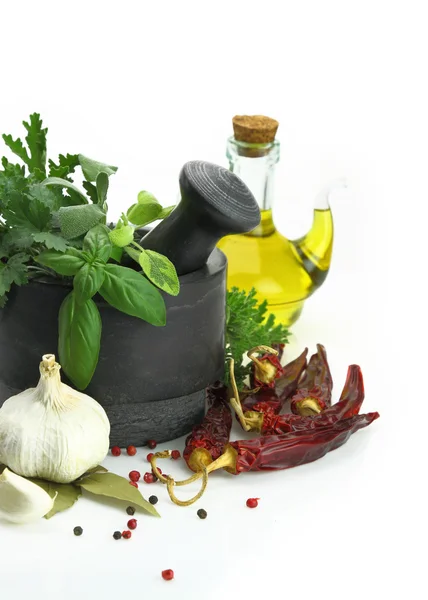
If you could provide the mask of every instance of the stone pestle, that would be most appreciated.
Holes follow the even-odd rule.
[[[169,258],[176,267],[178,275],[184,275],[196,271],[204,266],[219,240],[226,235],[249,232],[260,223],[260,212],[256,200],[246,185],[239,177],[223,167],[205,161],[190,161],[185,164],[180,173],[179,182],[181,194],[181,201],[169,216],[143,237],[140,243],[143,248],[161,253]]]

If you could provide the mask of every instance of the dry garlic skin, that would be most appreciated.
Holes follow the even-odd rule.
[[[108,451],[109,445],[110,424],[103,408],[93,399],[62,383],[59,374],[60,366],[56,363],[54,355],[45,355],[40,366],[40,380],[38,386],[27,390],[8,399],[0,410],[0,460],[17,474],[29,477],[37,477],[61,483],[67,483],[73,481],[89,469],[101,463]]]

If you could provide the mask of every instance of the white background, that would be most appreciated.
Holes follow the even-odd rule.
[[[121,167],[111,181],[112,218],[134,201],[140,188],[150,190],[166,205],[176,202],[178,172],[186,160],[203,159],[226,165],[224,150],[234,114],[266,114],[279,120],[282,148],[275,218],[284,235],[297,236],[309,229],[313,199],[320,187],[337,177],[347,176],[352,189],[333,203],[336,232],[333,266],[326,283],[306,305],[287,357],[319,342],[326,344],[338,395],[350,362],[362,365],[366,384],[366,411],[379,410],[381,418],[368,429],[353,436],[347,445],[317,462],[281,473],[213,476],[204,500],[186,510],[171,505],[161,484],[143,488],[144,494],[157,493],[162,520],[141,516],[133,540],[114,542],[110,533],[125,526],[127,515],[116,506],[84,498],[75,508],[51,520],[24,527],[0,525],[1,598],[176,598],[239,599],[268,598],[426,598],[426,401],[426,253],[428,106],[425,2],[346,0],[259,2],[126,1],[20,2],[16,0],[0,5],[0,132],[23,134],[19,123],[33,111],[39,111],[49,128],[48,153],[79,152]],[[105,465],[124,476],[133,467],[145,472],[144,451],[133,458],[107,458]],[[163,582],[160,571],[170,567],[177,573],[174,582]],[[244,501],[251,496],[261,497],[259,509],[247,510]],[[209,512],[208,520],[200,522],[195,513],[200,506]],[[169,470],[179,478],[186,470],[174,462]],[[76,539],[71,532],[75,524],[84,527],[84,536]],[[182,449],[183,439],[169,446]]]

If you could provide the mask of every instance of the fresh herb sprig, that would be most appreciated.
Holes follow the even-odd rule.
[[[256,296],[256,291],[253,287],[249,292],[234,287],[227,292],[226,313],[226,356],[225,379],[227,384],[229,380],[229,359],[233,357],[235,364],[235,376],[238,387],[242,387],[250,372],[251,364],[243,364],[244,354],[253,347],[260,345],[271,345],[275,343],[287,343],[289,334],[287,328],[283,325],[275,322],[275,317],[273,313],[268,314],[267,301],[259,302]]]
[[[163,208],[152,194],[145,191],[139,193],[138,199],[121,218],[114,228],[107,226],[109,177],[117,172],[117,167],[93,160],[81,154],[60,155],[56,163],[47,157],[46,132],[39,114],[35,113],[23,124],[27,132],[24,142],[9,135],[2,135],[6,144],[25,165],[12,164],[3,156],[0,172],[0,308],[4,307],[12,285],[25,285],[31,279],[43,276],[58,277],[69,281],[73,288],[62,304],[59,315],[59,357],[64,371],[77,388],[85,389],[91,380],[97,365],[100,348],[102,323],[98,308],[92,298],[98,293],[117,310],[159,326],[165,325],[166,316],[165,302],[158,289],[172,295],[179,294],[179,280],[173,264],[164,256],[141,247],[135,239],[137,230],[154,221],[165,218],[175,207]],[[72,176],[79,167],[82,171],[84,192],[74,184]],[[121,265],[125,253],[137,262],[139,271]]]

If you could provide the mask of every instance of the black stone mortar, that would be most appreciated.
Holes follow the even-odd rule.
[[[202,420],[205,408],[205,387],[222,377],[224,365],[224,335],[225,311],[226,258],[217,248],[202,269],[180,277],[181,290],[177,298],[164,294],[167,310],[167,326],[155,327],[141,320],[121,313],[109,305],[99,295],[95,298],[102,320],[102,335],[99,362],[91,383],[84,392],[94,398],[105,408],[111,423],[111,446],[144,445],[149,438],[161,442],[180,437],[188,432],[194,424]],[[0,310],[0,405],[9,397],[37,384],[39,376],[38,368],[42,355],[55,352],[57,358],[58,322],[57,316],[61,304],[71,288],[55,282],[35,281],[23,287],[14,286],[5,309]],[[71,384],[62,371],[62,381]]]
[[[107,412],[111,425],[110,444],[125,447],[129,445],[143,446],[150,439],[162,442],[177,438],[189,432],[204,416],[206,387],[223,377],[224,360],[226,297],[226,256],[214,246],[223,235],[247,231],[257,226],[260,216],[256,202],[246,186],[238,177],[221,167],[200,161],[192,161],[184,166],[180,175],[182,201],[166,220],[143,236],[140,245],[166,255],[175,263],[180,281],[180,293],[176,298],[163,293],[167,309],[166,326],[157,327],[118,311],[109,305],[98,294],[94,298],[102,317],[102,334],[99,361],[92,381],[84,392],[99,402]],[[72,288],[58,280],[33,280],[23,287],[13,287],[6,305],[0,312],[0,406],[11,396],[36,385],[39,378],[38,366],[43,355],[51,353],[58,357],[58,315],[61,303]],[[70,384],[63,372],[63,382]]]

